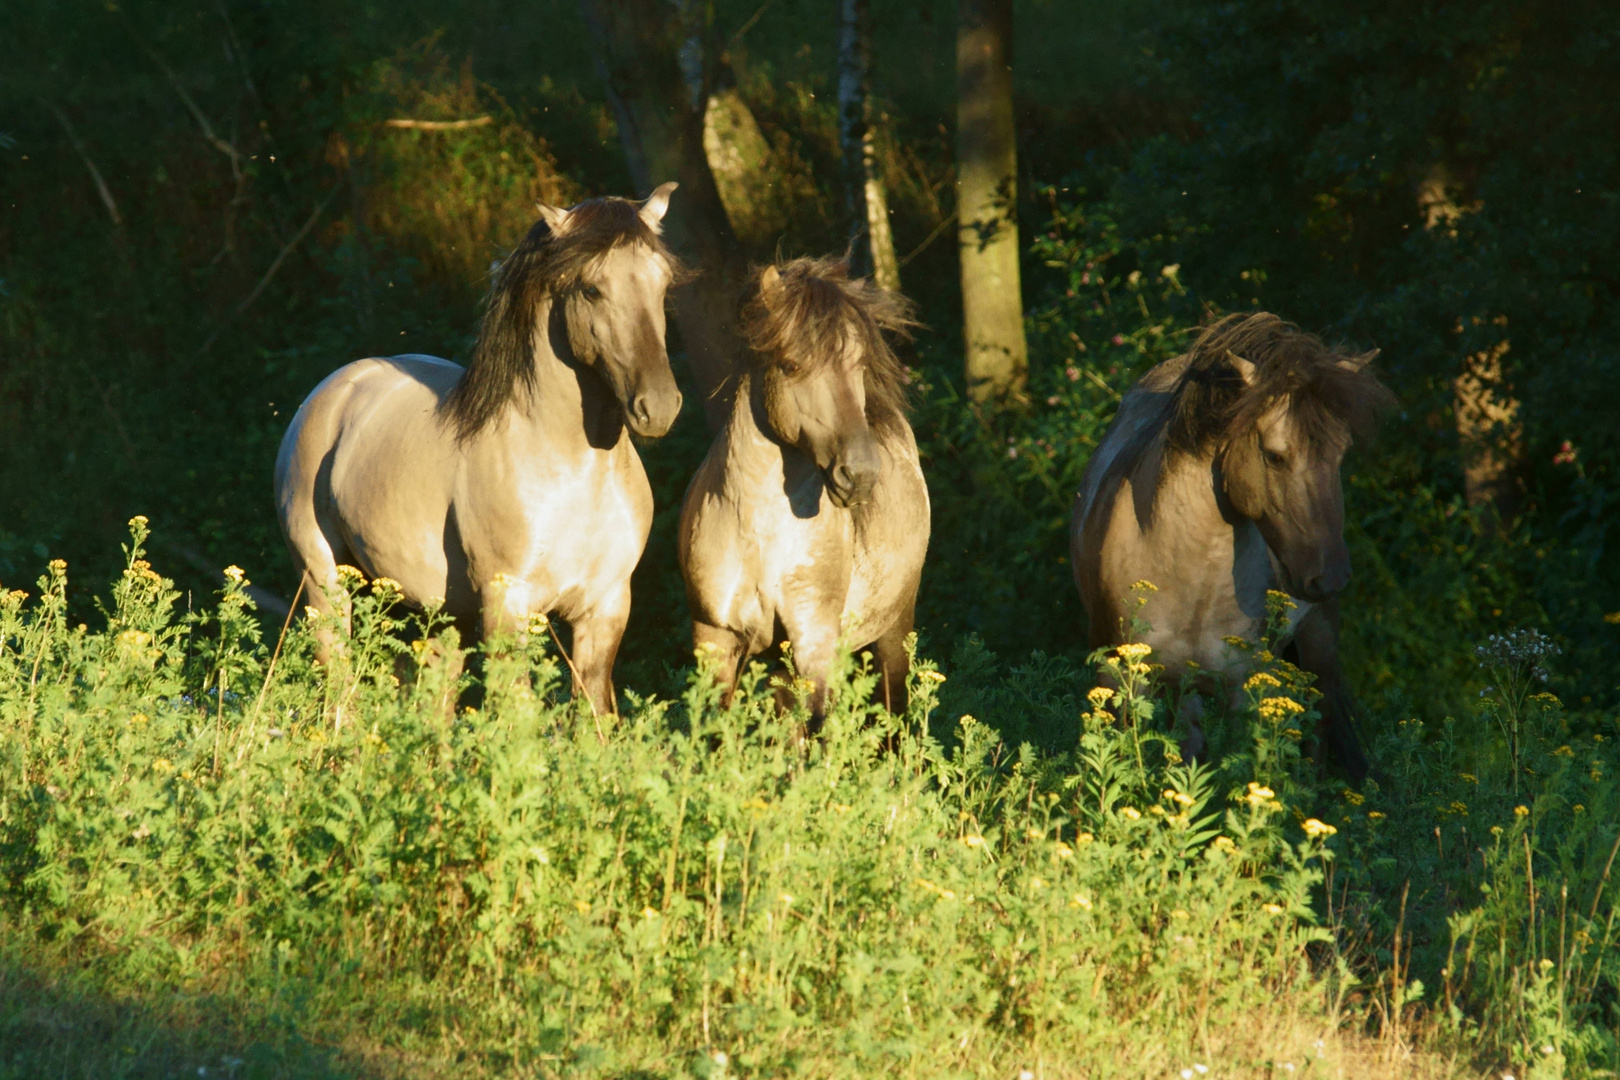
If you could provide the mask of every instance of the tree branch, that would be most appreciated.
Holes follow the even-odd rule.
[[[341,182],[318,204],[304,224],[281,250],[254,288],[221,323],[197,351],[196,356],[208,351],[224,330],[251,306],[262,293],[279,270],[288,256],[309,233],[343,187]]]
[[[121,215],[114,199],[100,171],[89,155],[86,146],[79,137],[66,115],[53,103],[43,97],[39,101],[54,115],[64,130],[71,144],[80,157],[91,177],[102,201],[115,227],[123,225]]]
[[[439,121],[404,118],[393,118],[383,121],[384,125],[391,128],[433,131],[442,131],[459,130],[483,126],[493,123],[493,117],[488,114],[473,118],[450,121]]]

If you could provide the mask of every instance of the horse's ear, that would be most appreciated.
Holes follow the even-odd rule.
[[[555,236],[561,235],[565,230],[570,219],[571,211],[567,209],[556,207],[539,201],[536,205],[536,210],[551,232]]]
[[[776,265],[768,265],[760,274],[760,291],[762,295],[776,295],[782,290],[782,280]]]
[[[1340,367],[1352,373],[1360,372],[1380,354],[1381,350],[1376,348],[1368,352],[1357,356],[1345,358],[1338,361]]]
[[[1257,376],[1257,368],[1254,363],[1228,350],[1226,355],[1232,367],[1242,379],[1246,385],[1254,386]]]
[[[678,188],[678,182],[670,181],[658,186],[644,202],[639,211],[640,219],[656,233],[661,231],[661,223],[668,210],[671,194]]]

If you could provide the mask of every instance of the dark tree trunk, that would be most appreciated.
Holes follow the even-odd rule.
[[[708,37],[711,13],[709,0],[580,0],[590,33],[595,59],[617,121],[633,181],[642,195],[671,178],[680,183],[664,226],[671,247],[700,272],[693,280],[677,289],[672,298],[676,320],[710,425],[717,428],[729,411],[728,387],[742,352],[735,326],[736,303],[746,272],[746,260],[730,224],[704,150],[704,119],[711,81]]]
[[[871,275],[880,287],[894,291],[900,288],[898,261],[895,252],[885,193],[877,165],[870,87],[870,0],[842,0],[838,60],[839,69],[838,90],[841,147],[851,242],[851,272],[859,276]]]
[[[1016,199],[1016,153],[1011,70],[1012,0],[959,0],[958,70],[958,223],[964,322],[965,374],[969,396],[975,401],[1022,400],[1025,391],[1028,362],[1021,301]]]

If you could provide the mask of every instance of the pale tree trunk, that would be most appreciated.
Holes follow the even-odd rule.
[[[896,292],[900,287],[899,271],[884,187],[878,171],[870,87],[871,24],[869,0],[842,0],[838,58],[839,71],[838,90],[841,147],[851,242],[851,272],[858,276],[870,275],[878,286]]]
[[[663,225],[671,247],[700,272],[672,295],[675,316],[711,429],[719,427],[729,410],[730,376],[738,369],[742,346],[735,327],[735,307],[746,272],[746,260],[732,228],[705,153],[704,130],[708,83],[707,40],[711,4],[705,0],[580,0],[598,67],[616,118],[633,181],[642,195],[671,178],[681,184]]]
[[[1027,379],[1028,359],[1021,302],[1018,234],[1016,216],[1016,151],[1011,72],[1012,0],[960,0],[957,48],[958,98],[957,197],[966,381],[971,400],[1023,400]]]
[[[1502,338],[1483,350],[1465,355],[1452,385],[1455,426],[1458,435],[1465,494],[1468,504],[1501,529],[1510,523],[1520,504],[1520,480],[1526,453],[1520,402],[1512,392],[1502,362],[1509,350],[1505,316],[1496,316],[1488,324],[1502,328]],[[1457,197],[1457,181],[1443,162],[1432,166],[1417,187],[1417,200],[1427,230],[1444,230],[1455,237],[1459,219],[1480,209],[1480,203],[1462,204]],[[1481,317],[1472,317],[1473,326],[1487,325]],[[1456,328],[1460,334],[1465,328],[1460,319]]]

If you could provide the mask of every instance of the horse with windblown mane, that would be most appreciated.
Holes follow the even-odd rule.
[[[1339,467],[1354,435],[1367,433],[1394,399],[1368,366],[1375,353],[1343,352],[1267,312],[1230,315],[1204,329],[1186,354],[1156,366],[1133,386],[1089,462],[1073,507],[1070,532],[1072,564],[1094,650],[1130,641],[1133,587],[1144,580],[1154,585],[1139,614],[1151,627],[1143,636],[1171,677],[1191,674],[1198,691],[1235,693],[1250,668],[1249,655],[1226,644],[1228,636],[1257,642],[1265,629],[1267,590],[1279,589],[1293,598],[1283,655],[1314,676],[1320,692],[1319,754],[1331,753],[1345,772],[1358,780],[1369,768],[1351,719],[1351,702],[1338,662],[1339,594],[1351,578]],[[1194,692],[1181,709],[1192,728],[1188,751],[1201,750],[1201,701]]]
[[[348,599],[337,572],[344,564],[397,582],[407,602],[419,607],[441,606],[472,638],[528,629],[530,617],[556,612],[571,624],[575,687],[599,712],[616,710],[611,669],[630,611],[630,578],[646,544],[653,516],[652,490],[629,433],[656,438],[668,431],[682,407],[665,346],[665,293],[678,268],[659,235],[674,183],[666,183],[640,205],[618,198],[593,199],[566,210],[541,204],[537,222],[495,274],[468,368],[428,355],[362,359],[333,372],[302,404],[283,439],[274,474],[281,523],[312,608],[348,622]],[[337,646],[329,625],[320,632],[322,660]]]
[[[686,491],[679,528],[679,556],[692,612],[694,645],[730,689],[748,657],[789,642],[797,674],[811,683],[810,710],[819,719],[839,641],[873,648],[882,700],[892,712],[905,709],[906,649],[929,533],[929,503],[916,443],[905,415],[905,373],[884,334],[907,334],[914,324],[910,302],[863,279],[851,279],[843,260],[800,258],[758,272],[741,322],[752,360],[740,377],[728,418]]]

